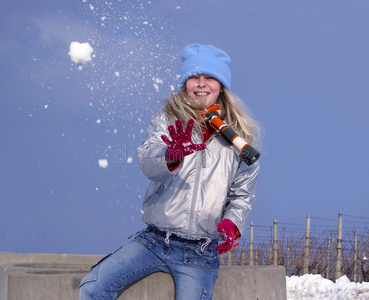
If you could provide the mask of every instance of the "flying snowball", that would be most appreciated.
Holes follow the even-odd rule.
[[[153,82],[154,89],[155,87],[156,92],[159,92],[159,88],[158,84],[154,83]]]
[[[108,162],[107,159],[99,159],[98,161],[99,167],[104,168],[106,168],[108,166]]]
[[[85,64],[90,61],[92,60],[92,59],[91,55],[94,50],[90,45],[88,42],[82,43],[75,41],[70,44],[70,49],[69,54],[71,58],[72,61],[76,63],[81,63]]]

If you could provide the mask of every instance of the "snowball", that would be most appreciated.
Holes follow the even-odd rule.
[[[152,79],[155,83],[159,84],[163,84],[164,82],[162,79],[153,77]]]
[[[88,42],[82,43],[80,43],[76,41],[75,41],[70,44],[70,49],[69,54],[71,58],[72,61],[76,63],[82,63],[84,64],[92,60],[92,59],[91,55],[94,50],[90,45]]]
[[[99,167],[104,168],[106,168],[108,166],[108,162],[107,159],[99,159],[98,161]]]

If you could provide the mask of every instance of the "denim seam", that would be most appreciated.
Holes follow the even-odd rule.
[[[125,281],[126,279],[137,275],[146,271],[150,269],[157,269],[160,267],[164,267],[163,269],[167,268],[165,264],[161,264],[157,265],[147,266],[148,267],[144,268],[137,272],[133,273],[130,274],[124,277],[121,277],[116,281],[114,283],[118,284],[118,285]],[[149,275],[161,271],[156,271],[151,273],[144,277],[150,276]],[[113,285],[114,284],[110,285],[110,289],[113,290]],[[163,271],[161,272],[166,272],[164,271]],[[143,276],[142,278],[144,278]]]

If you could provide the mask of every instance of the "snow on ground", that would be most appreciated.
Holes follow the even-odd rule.
[[[324,278],[320,275],[307,274],[299,277],[297,276],[286,277],[287,287],[287,300],[345,300],[358,299],[360,300],[369,299],[369,282],[357,283],[351,282],[345,275],[338,279],[335,283],[330,280]]]

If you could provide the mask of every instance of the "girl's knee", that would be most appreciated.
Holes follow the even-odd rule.
[[[97,286],[97,274],[96,270],[93,270],[83,278],[80,284],[79,289],[79,300],[99,299],[98,296],[99,290]]]
[[[79,296],[78,300],[88,300],[97,299],[99,298],[95,298],[94,295],[97,295],[94,287],[96,286],[91,282],[90,283],[86,283],[80,286],[79,289]]]
[[[107,287],[107,286],[102,285],[97,281],[91,281],[83,282],[83,280],[79,288],[79,296],[78,300],[90,300],[111,299],[116,299],[118,293],[114,291],[110,291]]]

